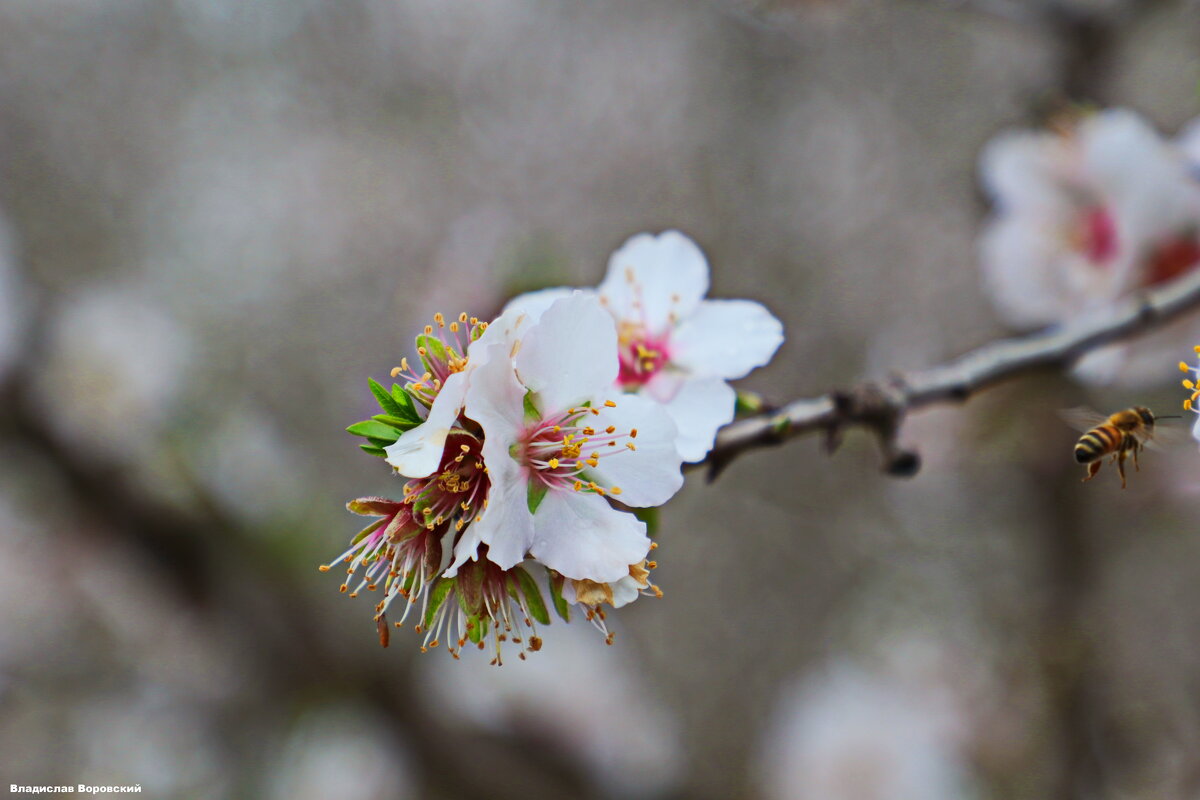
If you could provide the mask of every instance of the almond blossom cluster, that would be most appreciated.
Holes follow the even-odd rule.
[[[620,608],[642,595],[662,595],[650,579],[652,543],[645,522],[632,510],[661,506],[682,487],[682,462],[703,460],[720,426],[734,418],[735,394],[726,382],[766,363],[782,342],[782,325],[757,302],[705,300],[709,268],[697,245],[672,230],[659,236],[639,235],[615,253],[599,290],[554,289],[517,298],[491,323],[463,314],[449,321],[439,313],[416,340],[418,364],[403,360],[391,375],[404,381],[388,390],[372,380],[371,389],[384,412],[347,430],[368,440],[363,450],[382,457],[405,482],[400,500],[366,496],[347,504],[351,512],[374,518],[326,570],[344,565],[348,576],[340,589],[351,596],[376,591],[375,619],[385,647],[391,630],[412,619],[426,650],[443,644],[455,657],[470,644],[495,652],[491,663],[501,664],[503,642],[518,646],[520,658],[542,646],[536,625],[551,623],[543,588],[560,617],[569,621],[573,605],[611,641],[604,607]]]
[[[999,313],[1016,326],[1038,326],[1063,322],[1143,289],[1163,284],[1195,269],[1200,262],[1200,127],[1193,124],[1175,141],[1167,141],[1142,118],[1129,110],[1114,109],[1096,113],[1079,113],[1059,120],[1047,131],[1006,131],[989,142],[981,158],[981,180],[993,203],[993,214],[979,241],[984,280]],[[1196,320],[1182,320],[1134,343],[1108,346],[1089,353],[1076,366],[1076,375],[1091,382],[1142,382],[1161,374],[1154,353],[1200,336]]]

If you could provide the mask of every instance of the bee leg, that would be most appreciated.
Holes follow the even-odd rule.
[[[1099,471],[1102,465],[1103,461],[1098,459],[1099,460],[1094,461],[1087,466],[1087,475],[1082,480],[1082,482],[1086,482],[1092,479]]]
[[[1119,454],[1117,461],[1117,468],[1121,481],[1122,489],[1126,488],[1126,478],[1124,465],[1127,454],[1127,451],[1122,450]]]
[[[1132,452],[1133,454],[1133,463],[1136,471],[1140,471],[1140,467],[1138,461],[1138,456],[1139,452],[1144,445],[1140,442],[1136,442]]]

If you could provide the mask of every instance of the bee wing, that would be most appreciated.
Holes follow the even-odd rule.
[[[1109,417],[1086,407],[1077,407],[1068,409],[1063,409],[1058,412],[1059,416],[1070,426],[1081,432],[1085,432],[1108,421]]]
[[[1171,418],[1164,421],[1157,421],[1152,430],[1137,438],[1150,449],[1159,450],[1174,446],[1190,438],[1190,434],[1186,427],[1180,425],[1181,420]]]

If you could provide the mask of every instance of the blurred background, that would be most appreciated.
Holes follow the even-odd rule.
[[[613,614],[614,646],[583,624],[550,626],[542,653],[498,668],[420,650],[410,628],[379,648],[368,599],[349,600],[315,567],[338,555],[359,524],[343,507],[354,496],[398,493],[399,483],[342,428],[374,412],[366,377],[385,378],[435,311],[491,315],[518,290],[599,282],[609,253],[636,232],[679,227],[702,245],[713,267],[713,296],[758,298],[783,320],[789,337],[773,363],[741,384],[779,401],[935,363],[1005,334],[980,286],[975,242],[985,210],[976,179],[977,152],[998,129],[1034,123],[1068,99],[1134,107],[1169,134],[1200,111],[1200,3],[1179,1],[700,0],[0,0],[0,785],[140,784],[149,798],[790,798],[832,800],[1200,797],[1200,466],[1193,442],[1148,457],[1123,493],[1110,469],[1083,486],[1058,407],[1176,406],[1173,365],[1194,342],[1164,356],[1166,386],[1086,391],[1060,375],[1024,378],[954,407],[914,414],[900,436],[924,455],[924,470],[907,482],[881,476],[873,443],[854,434],[832,459],[811,438],[742,456],[711,486],[697,472],[663,512],[656,579],[666,593]]]

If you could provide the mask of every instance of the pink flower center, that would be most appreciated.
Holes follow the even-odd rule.
[[[618,384],[627,391],[636,390],[646,383],[669,363],[668,334],[655,337],[647,333],[641,326],[622,322],[619,337],[619,365]]]
[[[1115,222],[1111,213],[1104,206],[1095,206],[1085,211],[1082,223],[1080,246],[1086,257],[1094,264],[1098,266],[1104,265],[1117,255],[1118,240]]]
[[[1170,240],[1156,248],[1151,254],[1146,267],[1145,286],[1154,286],[1168,282],[1195,268],[1200,261],[1200,243],[1195,235],[1187,235]]]
[[[637,428],[620,432],[615,426],[597,427],[600,409],[588,406],[569,409],[536,422],[527,429],[519,446],[522,452],[522,461],[531,472],[530,479],[538,481],[548,489],[578,491],[617,495],[621,494],[621,489],[615,485],[607,488],[597,485],[587,471],[598,467],[602,459],[621,452],[626,449],[636,451]],[[610,400],[603,404],[608,407],[615,407],[616,403]]]

